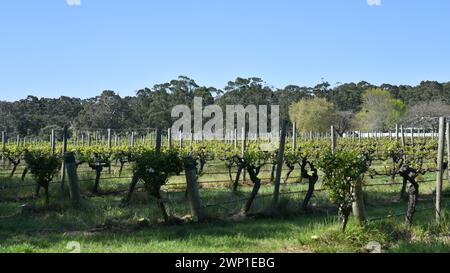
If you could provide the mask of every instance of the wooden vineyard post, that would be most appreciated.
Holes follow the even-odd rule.
[[[6,132],[2,130],[1,134],[2,146],[2,151],[4,151],[6,147]],[[2,152],[1,160],[2,158],[2,164],[4,168],[5,166],[5,162],[6,164],[5,158]]]
[[[191,208],[191,212],[193,219],[195,219],[199,222],[204,222],[206,219],[206,215],[201,205],[199,190],[198,185],[198,177],[195,159],[190,156],[185,158],[184,163],[185,173],[187,185],[187,194]]]
[[[64,157],[64,163],[65,161],[68,176],[70,188],[70,197],[74,205],[78,205],[81,201],[80,189],[79,184],[75,159],[74,152],[69,152],[71,153],[67,153]]]
[[[51,133],[50,140],[51,144],[51,148],[52,154],[55,154],[56,148],[56,141],[55,132],[52,128]]]
[[[293,131],[292,136],[293,134],[293,141],[292,139],[293,145],[293,150],[295,151],[297,148],[297,135],[296,124],[297,123],[293,122]]]
[[[401,131],[401,137],[402,143],[402,147],[405,147],[406,145],[405,132],[403,126],[403,124],[400,129]]]
[[[276,174],[275,181],[273,199],[273,203],[275,208],[279,208],[280,198],[280,190],[281,178],[283,166],[285,149],[286,139],[286,126],[287,122],[285,121],[284,120],[282,127],[280,139],[280,143],[278,155]]]
[[[337,142],[337,136],[336,131],[334,126],[331,126],[331,146],[333,154],[335,153]]]
[[[2,150],[3,152],[6,148],[7,140],[6,132],[4,131],[3,130],[1,134],[2,140]],[[2,152],[2,164],[4,168],[6,163],[5,157]]]
[[[91,132],[88,132],[87,136],[88,138],[88,143],[87,143],[89,147],[92,145],[92,139]]]
[[[244,158],[246,146],[246,131],[245,124],[244,126],[241,130],[242,134],[241,136],[242,140],[241,147],[241,154],[242,158]],[[246,170],[244,170],[243,175],[243,180],[245,183],[246,179]]]
[[[234,131],[234,148],[237,149],[237,128],[235,128]]]
[[[405,131],[403,127],[403,124],[400,128],[401,134],[401,144],[404,149],[405,149],[405,153],[403,155],[404,162],[406,162],[407,157],[406,150],[406,144]]]
[[[1,134],[2,140],[2,150],[5,150],[6,144],[6,132],[4,131],[3,130]]]
[[[446,126],[447,130],[446,140],[447,144],[447,164],[448,176],[448,181],[450,184],[450,122],[448,119],[447,122]]]
[[[16,145],[19,150],[20,150],[21,141],[20,136],[21,135],[17,135],[16,140]]]
[[[170,151],[172,148],[172,135],[171,128],[168,128],[168,147]]]
[[[397,144],[399,141],[399,126],[400,125],[396,124],[396,138]]]
[[[442,216],[441,212],[442,200],[442,193],[444,166],[444,162],[445,138],[445,124],[446,122],[444,117],[439,118],[439,134],[438,153],[437,164],[436,187],[436,220],[438,224],[441,222]]]
[[[150,142],[150,146],[153,146],[153,132],[150,132],[149,134]]]
[[[108,149],[111,150],[112,148],[112,138],[111,129],[107,129],[107,135]]]
[[[134,147],[135,136],[135,132],[133,131],[131,132],[130,141],[130,147],[134,148],[132,147]]]
[[[107,134],[108,149],[111,157],[112,154],[112,139],[111,130],[112,129],[108,128],[107,133]],[[108,168],[108,174],[111,174],[111,164],[107,164],[109,165]]]
[[[156,151],[159,152],[161,151],[162,139],[162,132],[161,128],[157,128],[156,137]]]
[[[245,127],[241,129],[241,156],[244,157],[246,144],[246,140]]]
[[[66,124],[63,129],[63,143],[62,152],[62,156],[65,157],[67,150],[67,134],[68,128]],[[64,192],[65,188],[65,175],[66,167],[65,160],[63,160],[61,168],[61,191]]]

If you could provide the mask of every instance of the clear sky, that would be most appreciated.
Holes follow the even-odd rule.
[[[200,84],[221,88],[238,76],[246,77],[255,76],[261,77],[276,88],[290,84],[314,86],[323,78],[331,83],[367,80],[372,83],[417,84],[422,80],[450,81],[450,1],[446,0],[65,0],[2,0],[0,4],[0,100],[13,100],[32,95],[43,97],[75,96],[84,98],[94,96],[106,89],[114,90],[123,95],[134,95],[136,90],[173,79],[180,75],[190,76]]]

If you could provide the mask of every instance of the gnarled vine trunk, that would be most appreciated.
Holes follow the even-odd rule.
[[[101,163],[99,163],[96,168],[96,174],[95,183],[92,191],[94,194],[98,194],[99,192],[99,186],[102,170],[103,172],[103,167]]]
[[[25,168],[22,173],[21,180],[24,181],[26,176],[28,172],[28,168]]]
[[[419,195],[419,185],[416,181],[416,177],[418,176],[418,172],[414,169],[408,166],[402,166],[400,169],[399,173],[403,178],[404,183],[409,182],[410,183],[409,192],[408,204],[405,221],[407,225],[411,225],[413,221],[413,216],[414,216]]]
[[[11,161],[9,161],[13,164],[13,168],[10,174],[10,178],[12,178],[14,176],[18,166],[20,164],[20,160],[19,162]]]
[[[305,159],[303,161],[302,159],[301,170],[301,177],[307,179],[308,179],[308,188],[307,192],[303,201],[302,208],[303,211],[307,211],[309,208],[309,203],[313,195],[315,188],[315,186],[318,180],[318,172],[314,165]],[[313,173],[312,175],[309,174],[306,168],[306,167],[309,163],[310,167],[310,168]]]
[[[344,233],[345,231],[347,226],[350,213],[352,209],[352,208],[351,204],[340,204],[338,214],[341,221],[341,228]]]
[[[409,225],[411,225],[413,221],[413,217],[415,213],[419,194],[419,184],[414,180],[416,179],[412,179],[411,181],[410,179],[409,196],[408,207],[405,222]]]
[[[270,183],[273,183],[275,179],[275,174],[277,163],[273,163],[271,168]]]
[[[244,208],[244,213],[248,213],[249,212],[254,201],[257,195],[261,185],[261,181],[258,177],[259,172],[260,168],[256,168],[249,166],[248,165],[247,170],[250,176],[250,178],[254,185],[250,196]]]
[[[285,177],[284,184],[288,184],[288,180],[292,172],[294,171],[295,167],[293,164],[286,164],[288,168],[288,170]]]
[[[128,189],[127,197],[124,199],[123,203],[127,204],[131,202],[132,196],[135,190],[135,188],[139,180],[139,177],[137,175],[133,175],[129,190]]]
[[[403,179],[402,183],[402,187],[400,193],[399,199],[402,200],[406,200],[407,196],[406,195],[406,190],[408,182],[407,178],[403,177],[402,177]]]
[[[159,207],[161,212],[163,216],[164,221],[167,222],[169,221],[169,216],[168,214],[165,206],[163,200],[159,191],[155,191],[155,192],[151,194],[155,197],[156,197],[158,206]]]
[[[41,187],[38,183],[35,188],[35,198],[39,198],[40,194],[40,189]]]
[[[241,174],[244,169],[244,165],[243,167],[240,163],[238,166],[238,168],[235,179],[233,185],[232,189],[233,193],[236,193],[238,188],[240,178]]]
[[[119,176],[120,178],[122,175],[123,169],[126,162],[127,161],[120,160]]]

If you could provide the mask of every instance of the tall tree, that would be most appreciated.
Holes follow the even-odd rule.
[[[335,113],[334,106],[331,102],[329,102],[324,98],[315,98],[311,99],[303,99],[296,103],[292,105],[289,110],[289,114],[291,122],[296,122],[298,130],[302,132],[327,132],[334,123],[336,115]]]
[[[131,111],[127,103],[118,95],[114,91],[106,90],[99,96],[92,99],[87,103],[85,105],[82,111],[80,113],[76,125],[82,128],[105,128],[118,129],[126,127],[129,125],[127,122]]]
[[[386,130],[393,126],[396,122],[400,121],[406,112],[406,105],[400,100],[393,98],[390,93],[386,90],[378,88],[373,88],[364,93],[362,109],[357,115],[358,124],[361,129],[370,130]]]
[[[405,124],[415,127],[424,127],[426,128],[430,126],[437,127],[438,125],[438,118],[443,116],[450,117],[450,105],[442,101],[438,100],[436,101],[426,101],[418,103],[410,107],[404,121]]]
[[[302,99],[308,98],[312,98],[312,92],[311,88],[305,87],[301,87],[294,85],[289,85],[282,89],[278,89],[275,93],[275,99],[276,103],[280,106],[280,113],[282,120],[289,120],[289,107],[296,102]]]

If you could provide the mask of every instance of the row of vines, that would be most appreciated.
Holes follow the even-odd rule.
[[[186,194],[190,199],[193,212],[201,221],[208,220],[207,215],[200,204],[202,200],[198,192],[198,181],[205,173],[205,166],[209,163],[219,163],[230,180],[225,184],[233,194],[238,192],[242,181],[249,179],[252,188],[242,205],[241,214],[245,215],[251,212],[254,201],[258,196],[262,183],[261,170],[267,167],[270,171],[269,185],[287,184],[295,173],[299,173],[299,180],[308,186],[300,207],[305,213],[311,210],[310,201],[319,186],[326,192],[329,200],[336,206],[344,231],[352,211],[357,222],[363,223],[367,220],[363,195],[365,186],[371,178],[386,177],[394,185],[396,177],[401,177],[402,182],[399,188],[399,198],[407,203],[405,222],[412,224],[420,194],[421,175],[438,172],[438,140],[429,138],[418,138],[408,144],[391,138],[364,139],[346,138],[339,139],[338,145],[334,147],[328,138],[314,140],[287,141],[283,154],[283,165],[279,166],[280,143],[255,140],[237,144],[232,142],[220,141],[200,141],[184,145],[163,145],[159,147],[144,143],[131,146],[126,144],[110,146],[101,144],[89,145],[69,144],[64,147],[60,145],[53,147],[48,143],[5,144],[1,150],[2,166],[11,178],[20,170],[22,179],[31,174],[36,184],[34,194],[38,198],[44,190],[46,204],[50,202],[49,184],[60,183],[64,186],[65,181],[72,178],[65,175],[65,166],[69,154],[76,171],[85,167],[95,172],[95,182],[91,190],[94,195],[100,193],[102,176],[111,170],[112,165],[119,167],[118,176],[122,177],[123,169],[131,165],[130,185],[123,199],[124,204],[131,204],[132,196],[138,183],[142,182],[147,193],[157,200],[157,204],[165,221],[171,221],[161,191],[172,176],[184,174],[186,178]],[[282,178],[277,181],[276,173],[278,166],[284,170]],[[276,210],[278,205],[275,201],[272,209]],[[278,194],[277,187],[274,187],[274,196]],[[443,166],[448,167],[448,161]]]

